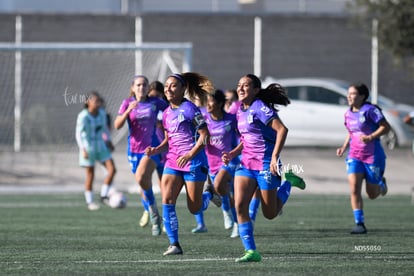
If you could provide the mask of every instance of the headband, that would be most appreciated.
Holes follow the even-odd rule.
[[[182,75],[175,73],[176,74],[172,74],[168,77],[173,77],[180,81],[180,83],[184,86],[186,86],[186,81],[183,77]]]

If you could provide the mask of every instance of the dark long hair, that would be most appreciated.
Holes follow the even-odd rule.
[[[220,105],[221,103],[221,111],[224,112],[224,105],[226,101],[226,99],[223,91],[219,89],[218,89],[208,95],[210,96],[214,99],[216,103]]]
[[[362,105],[367,104],[371,104],[375,106],[381,111],[382,111],[381,107],[376,104],[371,103],[368,99],[370,95],[370,93],[369,89],[364,83],[360,82],[358,82],[351,84],[350,87],[354,87],[357,91],[359,95],[363,95],[364,97],[364,101]]]
[[[88,108],[88,100],[93,97],[97,97],[98,99],[102,101],[102,103],[104,102],[102,97],[101,96],[98,91],[94,90],[92,90],[87,93],[87,97],[85,102],[84,104],[84,108]]]
[[[369,95],[370,93],[368,88],[364,83],[358,82],[351,84],[350,87],[354,87],[358,92],[359,95],[363,95],[364,97],[364,102],[366,102],[369,97]]]
[[[248,74],[244,77],[246,77],[252,80],[253,87],[255,88],[259,88],[260,90],[256,97],[257,98],[261,100],[272,109],[277,110],[276,106],[278,105],[282,105],[286,106],[291,103],[290,102],[289,98],[288,98],[286,90],[280,84],[276,83],[272,83],[265,88],[266,89],[261,88],[261,83],[260,79],[256,76],[252,74]]]

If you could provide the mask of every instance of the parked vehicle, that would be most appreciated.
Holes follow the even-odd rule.
[[[287,107],[279,106],[281,118],[289,128],[289,134],[285,145],[297,146],[301,145],[312,146],[341,146],[347,134],[344,125],[344,113],[348,107],[347,96],[347,91],[350,84],[344,81],[334,79],[316,78],[297,78],[277,79],[270,77],[266,77],[263,82],[264,87],[271,83],[277,82],[287,89],[291,104]],[[410,111],[414,110],[414,107],[403,104],[399,104],[379,94],[378,99],[378,103],[391,126],[390,132],[386,135],[382,137],[382,142],[388,149],[392,149],[398,146],[410,146],[414,136],[413,130],[403,122],[403,117]]]

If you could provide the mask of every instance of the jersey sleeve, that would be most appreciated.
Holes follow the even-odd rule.
[[[258,109],[260,111],[256,113],[257,118],[265,125],[268,125],[273,119],[278,118],[277,112],[266,105],[261,101],[257,101]]]
[[[128,108],[130,102],[129,99],[125,99],[121,104],[120,109],[119,107],[118,115],[123,115]]]
[[[369,109],[368,116],[373,122],[378,123],[385,119],[385,118],[382,112],[377,106],[373,105],[373,107]]]
[[[197,129],[203,128],[207,126],[205,118],[203,114],[200,110],[199,108],[195,107],[194,112],[194,117],[193,121]]]
[[[87,116],[84,116],[82,111],[78,116],[77,118],[76,129],[76,140],[79,148],[82,149],[88,149],[89,147],[88,135],[86,125],[87,120]]]
[[[103,117],[104,124],[103,129],[104,140],[107,141],[111,141],[111,135],[108,125],[109,127],[109,121],[108,115],[104,109],[101,109],[101,113]]]

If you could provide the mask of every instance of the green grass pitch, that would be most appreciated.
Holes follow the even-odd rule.
[[[152,237],[150,226],[142,228],[137,225],[142,211],[137,195],[128,195],[128,207],[119,211],[105,206],[94,212],[88,211],[84,203],[83,194],[70,194],[0,195],[0,275],[414,275],[414,207],[409,196],[388,196],[372,201],[364,198],[367,235],[350,235],[349,232],[353,225],[353,218],[348,196],[340,195],[309,195],[292,193],[281,217],[270,221],[263,218],[260,210],[255,225],[255,235],[257,247],[263,258],[261,263],[235,263],[235,259],[243,254],[243,249],[240,239],[229,239],[230,231],[224,229],[222,211],[212,204],[205,214],[208,233],[192,234],[191,230],[195,225],[194,217],[188,211],[185,204],[185,195],[180,195],[177,205],[180,229],[180,242],[184,251],[182,256],[161,256],[168,246],[167,236]]]

